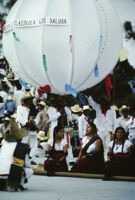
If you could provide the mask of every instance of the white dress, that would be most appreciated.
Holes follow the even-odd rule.
[[[17,142],[8,142],[6,140],[1,148],[0,157],[0,163],[3,163],[0,166],[0,179],[7,179],[10,171],[10,169],[12,162],[13,155],[17,144]],[[26,176],[26,178],[30,178],[32,176],[33,172],[33,171],[30,167],[30,161],[29,156],[30,155],[26,154],[25,159],[25,166],[23,168],[25,172]],[[24,177],[22,177],[21,184],[24,184]]]

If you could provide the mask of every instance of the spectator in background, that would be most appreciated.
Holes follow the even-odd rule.
[[[49,118],[47,113],[44,108],[45,108],[46,105],[44,101],[39,101],[41,102],[37,103],[37,105],[39,109],[39,111],[36,117],[36,122],[38,130],[39,132],[41,129],[43,132],[44,130],[46,137],[49,129],[49,123],[48,122]]]
[[[21,100],[23,97],[25,92],[24,92],[20,83],[19,84],[19,80],[15,79],[14,81],[14,79],[11,81],[11,78],[10,81],[12,82],[13,82],[13,83],[15,87],[15,89],[13,97],[13,101],[15,102],[16,108],[17,109],[20,104],[21,106]]]
[[[23,142],[26,143],[29,141],[31,150],[30,155],[33,159],[36,153],[37,145],[37,131],[36,124],[34,118],[36,116],[34,116],[36,112],[33,104],[33,100],[34,96],[32,96],[30,92],[26,92],[24,95],[24,97],[22,99],[22,105],[19,105],[17,109],[17,113],[16,122],[20,123],[21,128],[22,127],[26,127],[28,131],[28,135],[27,136],[23,138]],[[31,164],[36,164],[32,159]]]
[[[0,124],[0,135],[1,141],[4,137],[4,134],[7,129],[9,125],[10,118],[6,117],[4,119],[3,117],[3,122],[4,123]]]
[[[5,105],[5,110],[10,114],[8,115],[12,115],[14,112],[16,107],[14,102],[12,96],[8,96],[7,99],[7,101]]]
[[[4,118],[5,106],[5,102],[4,104],[3,99],[0,95],[0,124],[4,123],[3,122],[2,119]]]
[[[84,107],[83,105],[83,113],[79,119],[79,137],[82,141],[82,139],[86,134],[86,128],[87,124],[90,119],[90,109],[89,105],[85,105]]]
[[[101,138],[103,143],[104,149],[104,157],[106,161],[107,159],[107,153],[109,148],[109,144],[111,139],[111,136],[114,132],[116,126],[117,128],[117,124],[116,113],[114,107],[110,105],[110,101],[108,97],[106,96],[101,96],[100,99],[100,104],[95,102],[90,96],[88,99],[89,105],[91,105],[96,112],[96,120],[95,118],[94,122],[96,125],[98,130],[98,134]]]
[[[122,106],[119,110],[122,115],[122,116],[117,119],[118,121],[118,127],[123,127],[127,133],[128,130],[126,126],[126,125],[130,120],[131,122],[131,118],[132,118],[129,114],[129,107],[126,105],[122,105]]]
[[[54,128],[58,125],[58,119],[61,115],[61,113],[57,111],[55,107],[54,106],[55,103],[52,101],[53,102],[46,101],[46,107],[47,113],[49,117],[49,119],[48,123],[50,123],[50,138],[53,138],[53,132]]]

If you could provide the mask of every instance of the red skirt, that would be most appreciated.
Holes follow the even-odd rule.
[[[54,151],[53,156],[53,160],[51,160],[47,159],[44,163],[44,168],[46,171],[59,172],[67,172],[68,170],[67,164],[66,162],[66,158],[61,162],[60,163],[58,162],[60,158],[62,158],[64,156],[64,152],[62,151]]]
[[[91,173],[100,174],[104,173],[104,160],[103,156],[96,156],[94,157],[87,157],[80,161],[79,163],[75,164],[71,170],[71,172],[86,173]]]
[[[114,154],[113,156],[112,154],[111,163],[111,174],[114,175],[130,176],[134,176],[135,172],[134,171],[134,165],[133,161],[129,156],[129,154]]]

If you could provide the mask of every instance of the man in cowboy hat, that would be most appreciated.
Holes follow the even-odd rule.
[[[30,155],[33,159],[34,157],[36,152],[37,144],[37,131],[36,124],[34,120],[34,117],[30,114],[32,105],[33,105],[33,100],[34,96],[32,96],[30,92],[27,92],[23,95],[25,96],[21,99],[22,103],[22,104],[18,106],[17,111],[17,115],[16,120],[19,124],[20,122],[21,127],[26,127],[28,131],[28,136],[26,136],[23,140],[25,143],[28,142],[30,143],[31,153],[30,151]],[[36,164],[33,160],[32,163],[32,164]]]
[[[72,111],[72,115],[70,117],[69,122],[69,126],[73,128],[73,133],[74,135],[71,140],[72,145],[73,155],[76,156],[76,152],[78,147],[80,147],[81,143],[80,142],[79,133],[81,128],[79,127],[81,126],[80,122],[80,118],[82,114],[82,109],[78,104],[74,104],[76,105],[70,107],[71,111]]]
[[[41,131],[45,131],[46,134],[46,136],[49,128],[49,123],[47,123],[49,119],[47,112],[45,111],[45,107],[46,105],[44,101],[39,101],[41,102],[37,103],[37,105],[39,109],[39,111],[36,117],[36,122],[38,130],[38,131],[43,130]]]
[[[86,134],[86,130],[87,122],[91,119],[90,115],[90,111],[92,111],[92,109],[88,106],[90,105],[84,105],[83,108],[83,112],[80,118],[79,119],[79,137],[82,141],[82,139]]]
[[[47,144],[48,138],[49,137],[45,136],[45,132],[41,130],[40,130],[37,135],[38,139],[38,146],[36,154],[37,158],[39,156],[43,156],[44,158],[45,154],[46,144]]]
[[[118,126],[120,126],[124,128],[126,132],[128,131],[126,126],[126,122],[127,123],[132,120],[130,119],[132,118],[129,114],[129,107],[126,105],[121,105],[123,106],[119,109],[119,113],[120,112],[122,116],[117,119],[118,121]]]
[[[14,118],[10,118],[10,125],[6,131],[5,130],[4,137],[5,141],[3,145],[2,146],[0,154],[0,163],[2,163],[2,165],[0,165],[0,190],[5,190],[14,192],[15,191],[20,191],[24,190],[24,189],[23,185],[26,183],[28,178],[30,178],[33,173],[32,169],[30,167],[30,162],[29,155],[30,149],[28,144],[25,144],[21,142],[22,138],[26,136],[28,131],[24,128],[21,129],[16,122]]]

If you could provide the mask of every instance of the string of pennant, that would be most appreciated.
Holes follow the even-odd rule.
[[[83,105],[85,104],[85,102],[80,92],[76,93],[78,92],[73,88],[71,88],[73,87],[68,84],[65,84],[65,91],[69,92],[69,93],[75,97],[77,97],[77,94],[80,100]]]
[[[13,35],[16,41],[19,42],[20,41],[19,36],[18,38],[15,32],[13,32]]]
[[[28,85],[20,78],[19,77],[19,82],[25,89],[29,89]]]

